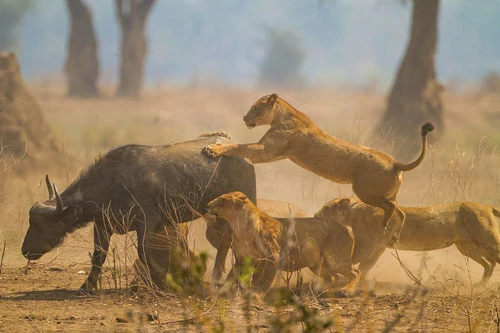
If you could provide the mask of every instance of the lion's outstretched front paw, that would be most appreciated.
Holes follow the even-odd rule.
[[[211,157],[215,157],[213,158],[220,156],[222,153],[219,148],[222,146],[219,144],[210,144],[203,147],[202,152]]]

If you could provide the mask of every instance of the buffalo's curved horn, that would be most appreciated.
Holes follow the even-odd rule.
[[[49,179],[48,173],[45,178],[45,180],[47,187],[49,195],[49,200],[52,200],[54,197],[54,193],[52,185]]]
[[[63,202],[61,197],[59,193],[55,184],[54,183],[53,187],[56,199],[56,212],[58,213],[62,213],[63,207]]]

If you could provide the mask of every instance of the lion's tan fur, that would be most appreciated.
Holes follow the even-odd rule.
[[[500,211],[488,205],[470,202],[458,202],[426,207],[399,207],[406,213],[406,220],[397,246],[398,250],[427,251],[444,248],[455,244],[460,252],[474,260],[483,266],[484,272],[481,284],[486,285],[492,274],[496,263],[500,262],[500,231],[496,217],[500,217]],[[370,270],[382,254],[387,246],[387,238],[378,222],[382,220],[384,214],[381,210],[350,198],[342,198],[329,201],[315,216],[323,219],[335,221],[352,227],[356,243],[353,258],[354,263],[360,263],[362,278]]]
[[[245,257],[250,257],[255,265],[256,269],[252,283],[255,288],[262,290],[268,290],[273,281],[278,269],[288,271],[294,271],[307,267],[328,283],[334,277],[339,274],[347,278],[347,286],[339,284],[334,286],[352,289],[357,284],[358,272],[352,265],[352,253],[354,246],[353,234],[349,228],[335,222],[331,223],[311,218],[298,218],[292,219],[282,218],[276,219],[259,210],[242,192],[231,192],[211,201],[208,206],[209,213],[214,214],[227,220],[233,232],[233,242],[232,246],[236,261],[236,266],[241,265]]]
[[[431,124],[424,125],[422,129],[422,139],[423,143],[421,155],[413,162],[408,164],[400,163],[389,155],[371,148],[342,140],[324,132],[307,116],[279,97],[275,94],[262,97],[253,104],[244,119],[248,127],[263,125],[271,126],[258,143],[248,144],[214,144],[206,147],[205,152],[212,156],[229,155],[244,157],[255,163],[265,163],[288,158],[298,165],[329,180],[339,183],[350,183],[356,195],[365,203],[381,208],[385,211],[385,216],[382,222],[385,228],[396,210],[397,214],[395,233],[392,241],[396,240],[404,222],[404,213],[397,208],[395,200],[402,181],[402,171],[412,170],[420,164],[425,156],[426,146],[426,134],[433,129]]]
[[[307,213],[299,207],[293,204],[287,202],[274,200],[262,199],[257,199],[257,205],[259,209],[273,217],[286,217],[290,218],[297,217],[303,217],[307,216]],[[207,215],[204,218],[207,224],[206,235],[207,240],[215,247],[219,244],[228,244],[228,249],[231,242],[231,231],[229,225],[226,223],[217,223],[212,217]],[[224,272],[225,261],[217,256],[214,270],[219,269],[221,274]]]

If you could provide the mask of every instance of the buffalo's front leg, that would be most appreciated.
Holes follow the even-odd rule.
[[[80,291],[87,293],[97,289],[97,283],[102,267],[106,258],[110,243],[111,233],[106,230],[100,225],[96,223],[94,226],[94,250],[92,256],[92,267],[87,279],[84,284],[80,287]]]
[[[136,291],[139,286],[139,281],[141,281],[145,286],[153,288],[157,287],[161,289],[165,287],[166,270],[156,264],[152,252],[152,238],[154,238],[155,233],[148,230],[144,227],[141,226],[137,228],[137,243],[138,258],[135,263],[134,266],[137,276],[132,283],[132,289]],[[168,262],[168,252],[165,258],[160,258]],[[156,234],[158,236],[166,236],[163,234]],[[159,252],[165,253],[165,249]]]

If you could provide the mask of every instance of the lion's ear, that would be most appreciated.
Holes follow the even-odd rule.
[[[246,195],[240,192],[238,192],[232,197],[234,198],[234,202],[236,202],[240,204],[243,204],[250,200],[246,197]]]
[[[351,199],[349,198],[342,198],[337,201],[337,203],[340,207],[345,208],[349,207],[350,203],[351,203]]]
[[[276,102],[278,98],[278,95],[275,93],[274,93],[270,95],[268,99],[268,103],[274,105]]]

